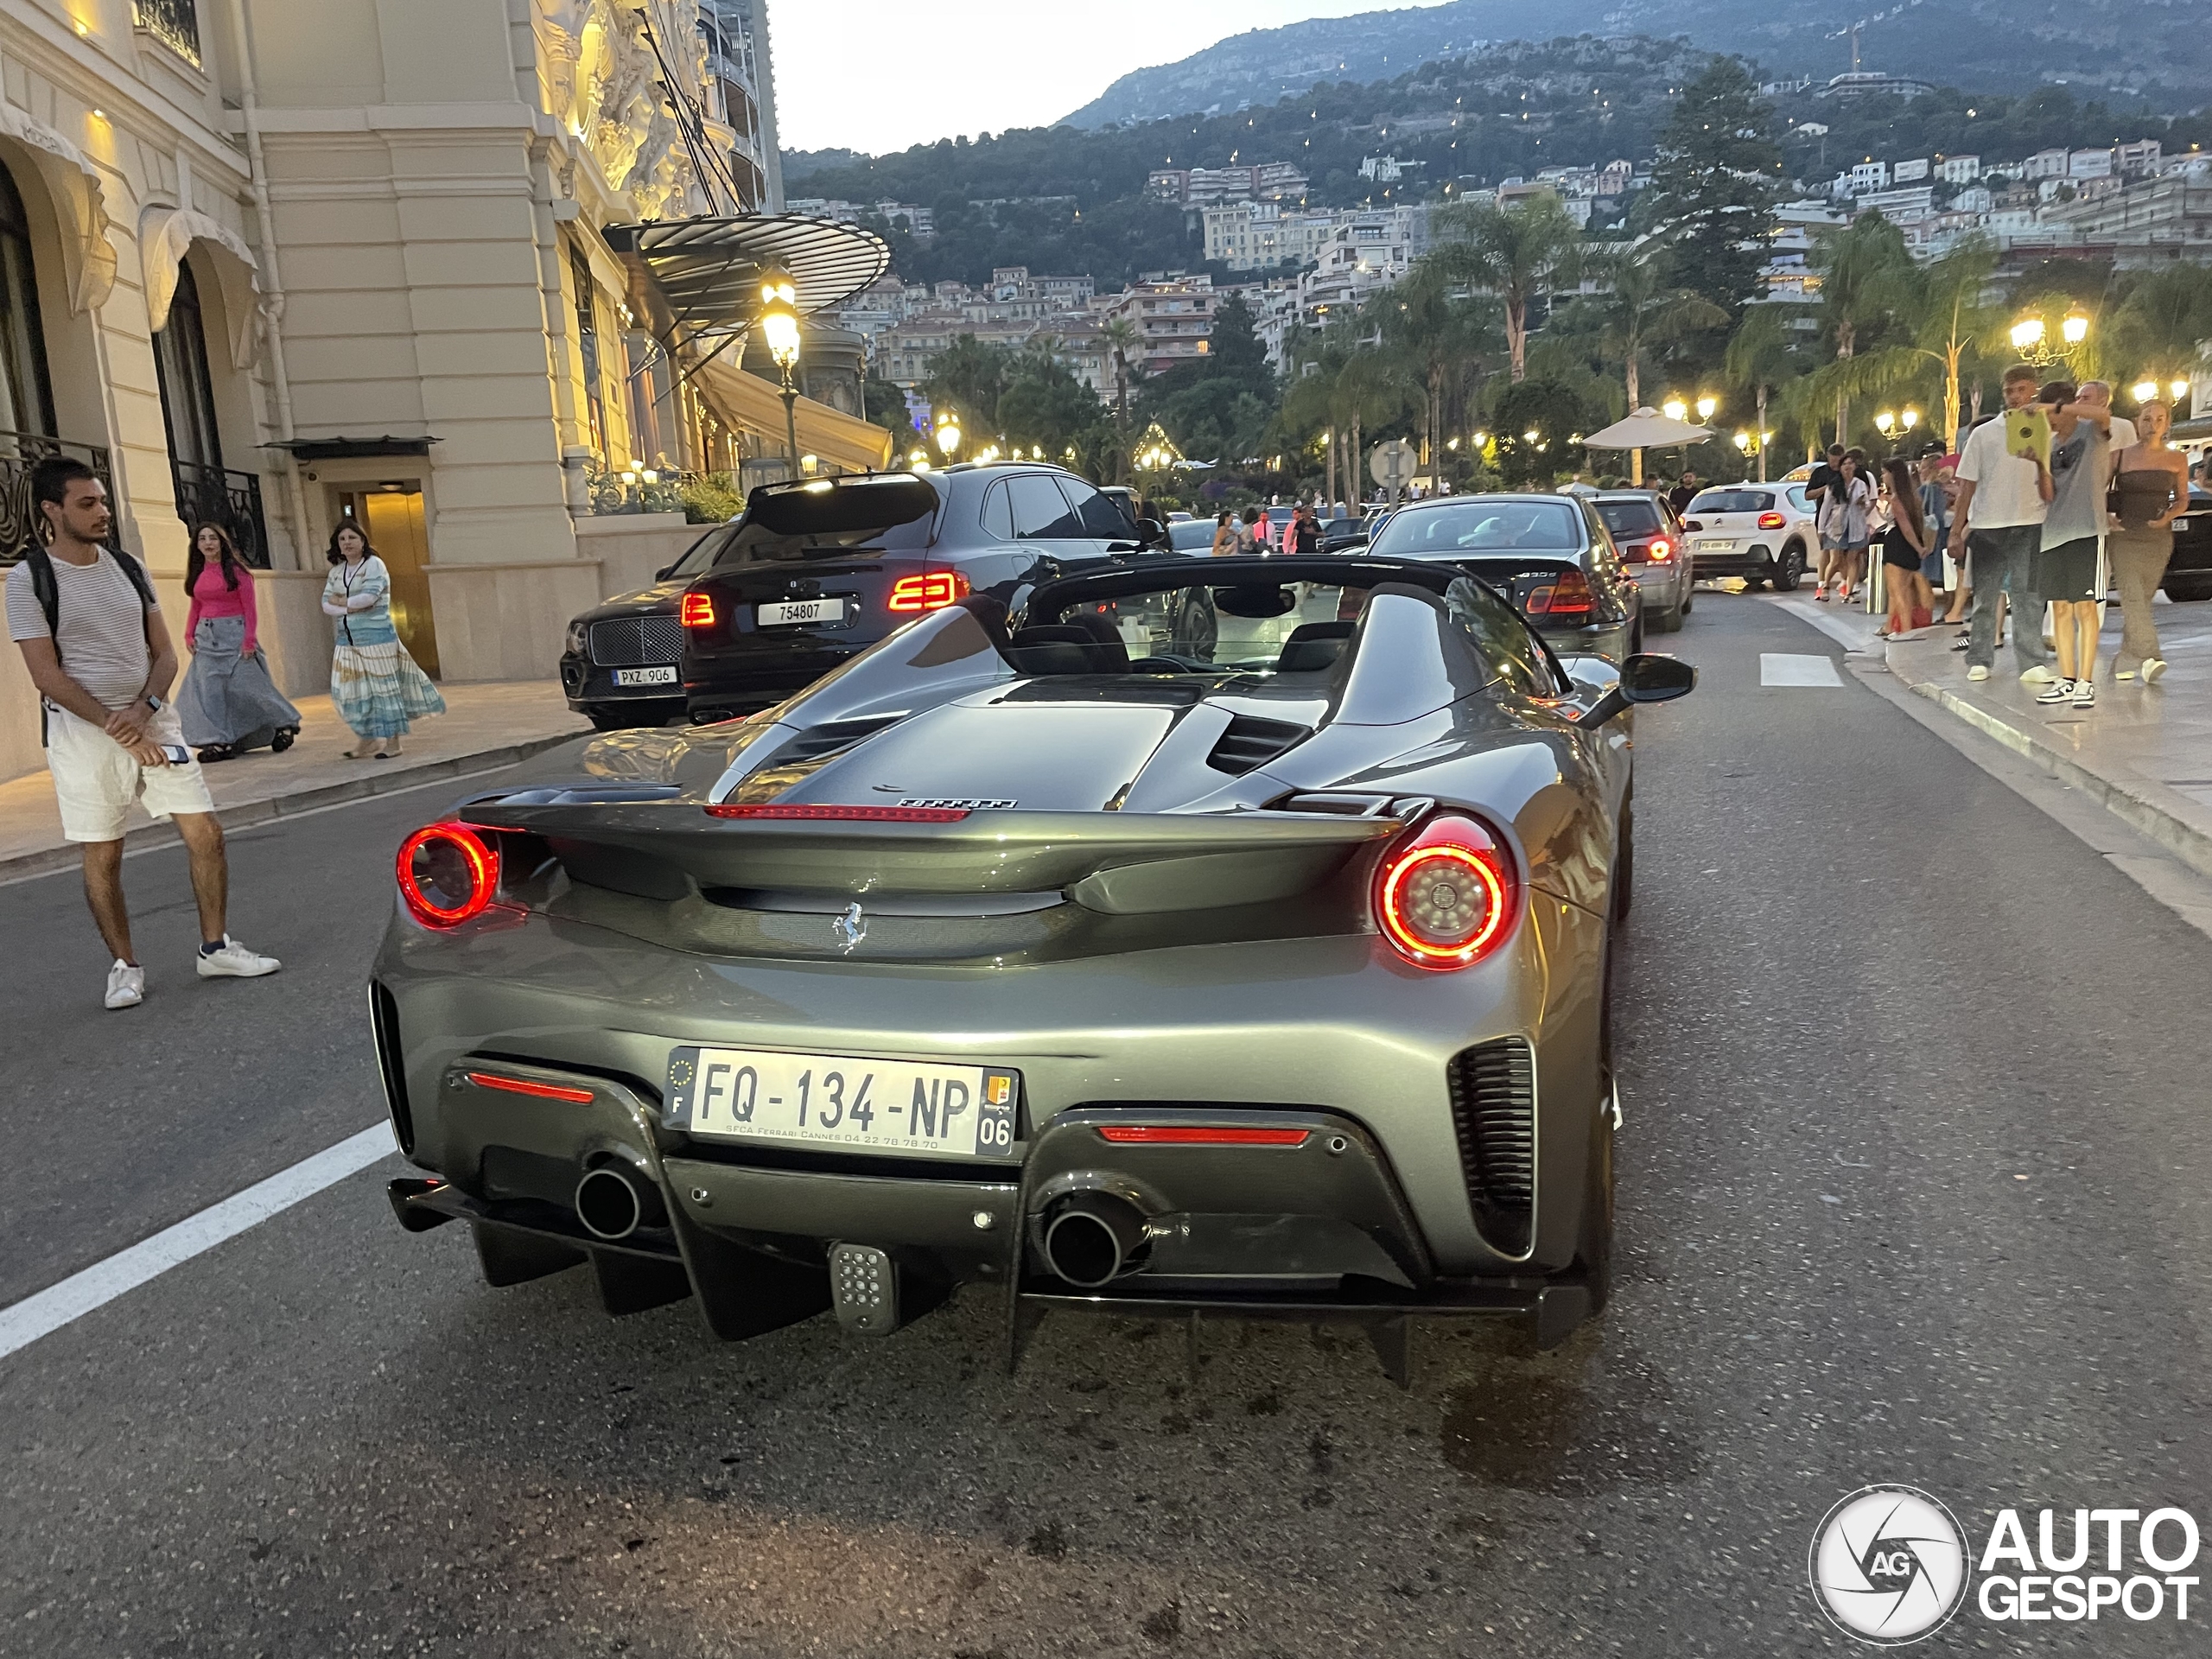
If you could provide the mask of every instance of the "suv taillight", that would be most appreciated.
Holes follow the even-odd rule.
[[[423,926],[443,929],[458,926],[480,915],[490,905],[500,876],[498,851],[467,824],[449,820],[418,829],[401,844],[395,865],[399,892],[410,915]]]
[[[1459,969],[1482,960],[1506,938],[1519,906],[1519,884],[1511,855],[1491,828],[1472,817],[1448,813],[1433,818],[1389,851],[1376,871],[1371,904],[1378,929],[1401,957],[1416,967],[1441,971]]]
[[[919,613],[945,607],[969,595],[972,586],[964,574],[955,572],[936,572],[900,577],[893,584],[887,607],[893,613]]]
[[[702,592],[687,592],[681,597],[679,615],[681,626],[687,629],[707,629],[714,626],[716,620],[712,595]]]
[[[1541,617],[1564,620],[1586,620],[1592,608],[1592,593],[1586,575],[1580,570],[1568,570],[1560,575],[1552,583],[1535,588],[1529,594],[1524,608],[1530,618]]]

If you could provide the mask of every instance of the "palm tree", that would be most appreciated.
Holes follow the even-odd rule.
[[[1111,318],[1100,327],[1100,338],[1113,357],[1117,425],[1125,431],[1128,423],[1128,389],[1131,378],[1132,359],[1142,345],[1142,333],[1134,321],[1126,317]]]
[[[1622,361],[1628,408],[1631,412],[1640,406],[1640,359],[1643,349],[1725,326],[1729,319],[1726,309],[1689,289],[1667,285],[1655,256],[1656,249],[1648,245],[1643,248],[1626,250],[1605,257],[1599,269],[1610,280],[1611,293],[1599,297],[1599,308],[1605,323],[1602,341],[1606,355]]]
[[[1466,296],[1448,257],[1426,254],[1394,288],[1377,296],[1374,305],[1377,330],[1387,348],[1422,390],[1422,421],[1432,479],[1442,453],[1444,408],[1448,389],[1471,367],[1491,344],[1490,321],[1478,303]]]
[[[1511,380],[1516,384],[1526,378],[1527,319],[1531,300],[1557,282],[1570,279],[1579,268],[1582,251],[1580,230],[1557,199],[1545,194],[1510,208],[1485,203],[1449,207],[1438,213],[1438,261],[1454,278],[1495,295],[1503,304]]]
[[[1725,359],[1725,372],[1733,382],[1750,385],[1754,389],[1760,482],[1767,480],[1767,407],[1770,390],[1797,372],[1794,346],[1780,308],[1771,305],[1747,306],[1745,317],[1729,342]]]
[[[1840,230],[1822,231],[1817,238],[1813,263],[1819,279],[1820,311],[1834,342],[1836,364],[1847,364],[1853,356],[1861,332],[1896,310],[1908,290],[1913,266],[1899,229],[1878,215],[1868,212]],[[1847,444],[1849,395],[1847,374],[1833,375],[1837,442]]]
[[[2187,377],[2200,362],[2200,343],[2212,336],[2212,289],[2200,266],[2173,265],[2146,274],[2135,282],[2113,315],[2107,334],[2107,358],[2122,372],[2139,374],[2158,381]]]

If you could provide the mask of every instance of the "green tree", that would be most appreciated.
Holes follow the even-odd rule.
[[[1611,291],[1598,296],[1598,310],[1605,321],[1602,346],[1608,357],[1621,364],[1628,410],[1642,408],[1641,369],[1645,350],[1728,325],[1730,315],[1725,308],[1691,289],[1670,285],[1655,245],[1649,243],[1610,253],[1599,268]]]
[[[996,430],[999,402],[1013,371],[1014,353],[1006,346],[980,340],[974,334],[963,334],[930,361],[930,376],[922,391],[932,405],[949,404],[973,425],[977,436],[986,429]]]
[[[1586,454],[1577,439],[1583,428],[1584,415],[1580,401],[1568,388],[1553,381],[1529,380],[1509,385],[1498,397],[1491,412],[1499,469],[1508,486],[1550,486],[1562,473],[1571,474],[1581,467]]]
[[[1421,391],[1421,426],[1428,454],[1424,458],[1433,473],[1443,453],[1445,411],[1454,391],[1470,389],[1495,340],[1491,306],[1469,296],[1448,253],[1424,255],[1395,287],[1376,296],[1372,307],[1382,343]]]
[[[1757,293],[1769,254],[1769,211],[1779,191],[1783,168],[1771,107],[1760,101],[1751,73],[1735,58],[1719,58],[1685,88],[1657,141],[1650,188],[1637,215],[1665,239],[1665,273],[1669,284],[1694,290],[1734,317]]]
[[[2133,283],[2110,318],[2105,358],[2120,374],[2141,376],[2162,383],[2186,376],[2200,364],[2199,344],[2212,337],[2212,281],[2201,266],[2177,264],[2143,275]]]
[[[1141,333],[1135,322],[1125,316],[1109,319],[1101,328],[1101,340],[1111,357],[1116,391],[1116,424],[1126,432],[1129,417],[1129,390],[1143,342]]]
[[[1878,367],[1853,363],[1872,332],[1912,306],[1915,284],[1912,262],[1897,226],[1869,212],[1843,227],[1823,230],[1816,237],[1811,264],[1819,277],[1818,314],[1834,361],[1806,378],[1799,391],[1799,401],[1808,412],[1834,403],[1835,442],[1849,445],[1849,407],[1853,397],[1895,380],[1895,372],[1885,362]]]
[[[1557,283],[1573,279],[1582,254],[1580,230],[1556,198],[1543,194],[1512,207],[1480,203],[1446,207],[1434,215],[1438,244],[1432,255],[1446,281],[1469,285],[1495,296],[1502,305],[1511,380],[1525,379],[1529,310],[1533,301]]]
[[[863,400],[866,419],[892,432],[894,438],[894,459],[902,455],[918,439],[903,390],[893,382],[871,377],[863,383]]]
[[[1768,478],[1768,409],[1770,391],[1792,380],[1802,372],[1796,345],[1781,307],[1772,305],[1750,306],[1727,346],[1724,371],[1732,383],[1751,388],[1755,410],[1758,478],[1763,482]]]
[[[1040,447],[1047,457],[1060,458],[1078,435],[1099,422],[1098,399],[1089,387],[1052,355],[1049,341],[1040,349],[1025,349],[1017,358],[996,407],[996,424],[1016,450]]]

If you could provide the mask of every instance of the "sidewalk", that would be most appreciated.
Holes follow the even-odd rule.
[[[2155,687],[2110,677],[2122,627],[2119,606],[2109,604],[2100,645],[2096,706],[2091,709],[2036,703],[2037,688],[2018,683],[2009,645],[2000,649],[1991,679],[1967,682],[1964,654],[1949,650],[1955,630],[1939,626],[1916,639],[1886,645],[1873,636],[1880,620],[1853,607],[1821,604],[1799,594],[1774,600],[1860,652],[1885,652],[1887,668],[1900,682],[2107,806],[2134,829],[2200,872],[2212,875],[2212,605],[2157,603],[2155,619],[2171,669]]]
[[[518,761],[590,732],[589,722],[567,709],[558,681],[465,683],[442,686],[448,712],[416,723],[397,758],[355,761],[341,758],[353,736],[334,715],[327,695],[295,699],[303,716],[302,734],[292,749],[280,756],[264,750],[204,768],[221,821],[232,829]],[[0,881],[76,866],[79,855],[64,838],[49,778],[42,770],[0,785]],[[134,808],[125,844],[133,848],[174,840],[172,826],[154,823]]]

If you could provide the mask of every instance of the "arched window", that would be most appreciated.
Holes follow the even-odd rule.
[[[165,326],[154,339],[157,377],[172,460],[188,467],[222,470],[222,461],[200,302],[189,262],[180,264],[177,283]]]
[[[5,166],[0,164],[0,431],[53,436],[55,433],[51,391],[39,308],[28,218],[21,195]]]

